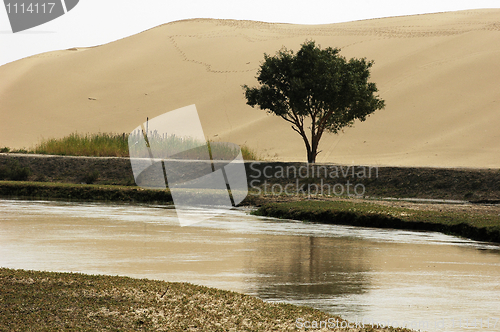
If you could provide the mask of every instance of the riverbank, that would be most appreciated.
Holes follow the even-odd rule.
[[[261,195],[252,190],[242,203],[243,206],[259,207],[254,213],[258,215],[311,222],[369,227],[441,232],[475,240],[500,243],[500,205],[462,203],[456,204],[418,203],[394,200],[367,200],[351,198],[322,197]],[[18,181],[0,181],[0,197],[11,198],[39,199],[75,201],[98,201],[128,203],[163,204],[168,205],[173,204],[170,190],[151,190],[134,187],[121,186],[26,182]],[[193,195],[200,195],[198,190]]]
[[[280,303],[268,303],[254,297],[233,292],[189,284],[111,276],[17,270],[0,268],[0,330],[32,331],[36,330],[64,331],[73,330],[86,331],[124,330],[131,331],[277,331],[304,330],[303,326],[315,327],[315,323],[325,328],[308,328],[307,331],[346,331],[347,326],[355,327],[355,323],[348,322],[315,309]],[[353,328],[348,331],[393,331],[402,332],[411,330],[398,328],[373,328],[369,324],[363,328]],[[340,329],[332,329],[335,325],[345,327]]]
[[[297,220],[307,222],[355,226],[423,231],[433,231],[480,241],[500,243],[500,206],[476,206],[459,204],[455,205],[443,204],[419,204],[404,202],[385,201],[369,202],[358,200],[311,201],[282,202],[265,204],[253,212],[255,215]]]
[[[391,228],[441,232],[476,240],[500,243],[500,206],[496,205],[500,202],[500,170],[410,168],[325,165],[309,165],[302,163],[246,162],[245,167],[248,180],[249,193],[241,205],[261,207],[257,213],[268,216],[306,221],[369,227]],[[172,204],[172,197],[169,190],[150,190],[135,186],[129,159],[116,157],[73,157],[13,154],[0,154],[0,167],[12,174],[19,174],[31,181],[0,181],[0,198],[57,199],[79,201],[105,201],[131,203]],[[460,200],[461,204],[449,204],[413,203],[380,199],[380,197],[455,200]],[[355,189],[356,184],[365,194],[360,198],[346,198],[346,191],[342,195],[320,194],[319,189]],[[192,193],[199,196],[205,192],[197,190]]]
[[[245,162],[248,187],[263,194],[279,196],[286,191],[295,194],[304,192],[316,196],[346,196],[349,190],[352,195],[356,185],[357,193],[365,197],[387,197],[462,200],[477,202],[500,202],[500,169],[457,169],[367,166],[324,164],[312,164],[293,162],[254,162]],[[27,168],[31,171],[23,180],[35,182],[46,182],[129,186],[136,187],[129,158],[113,157],[78,157],[5,153],[0,153],[0,170],[16,167],[20,169]]]
[[[0,181],[0,197],[9,198],[42,199],[52,200],[83,201],[99,201],[112,202],[135,203],[172,204],[172,197],[169,190],[152,190],[135,187],[112,185],[79,184],[65,183],[41,182],[13,181]]]

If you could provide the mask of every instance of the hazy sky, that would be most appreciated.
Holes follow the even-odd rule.
[[[310,0],[306,1],[282,0],[216,0],[212,1],[202,0],[143,0],[139,1],[117,0],[80,0],[79,4],[65,15],[52,21],[29,30],[13,34],[8,19],[5,7],[0,8],[0,65],[31,55],[53,50],[99,45],[132,35],[153,27],[173,21],[191,18],[222,18],[256,20],[270,22],[309,24],[323,24],[382,17],[481,8],[500,8],[500,0],[420,0],[414,1],[392,0]]]

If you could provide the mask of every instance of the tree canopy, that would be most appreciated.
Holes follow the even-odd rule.
[[[264,55],[264,61],[259,69],[257,79],[261,86],[253,88],[243,85],[248,105],[262,109],[281,117],[286,121],[292,124],[292,129],[298,133],[304,141],[307,152],[307,159],[309,163],[314,163],[319,152],[318,148],[320,139],[325,131],[336,134],[343,128],[352,126],[356,119],[363,121],[373,112],[386,106],[384,101],[374,94],[378,91],[375,83],[368,82],[373,61],[368,61],[364,58],[359,59],[353,58],[347,61],[340,53],[341,49],[328,47],[324,50],[313,41],[306,41],[296,55],[292,50],[283,49],[277,52],[275,56]]]

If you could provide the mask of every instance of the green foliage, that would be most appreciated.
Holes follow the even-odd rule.
[[[10,148],[6,147],[0,149],[0,153],[6,153],[10,152]]]
[[[376,110],[384,108],[385,102],[374,94],[378,91],[375,83],[368,82],[373,61],[368,61],[364,58],[347,60],[339,54],[341,49],[331,48],[322,49],[313,41],[307,41],[295,55],[293,51],[285,49],[280,51],[274,56],[264,55],[264,60],[258,73],[257,79],[260,85],[256,88],[251,88],[246,85],[243,86],[248,105],[260,108],[281,117],[292,125],[292,129],[301,135],[305,143],[308,156],[308,162],[315,162],[319,141],[324,131],[338,133],[342,128],[352,126],[355,120],[363,121]],[[307,137],[308,121],[310,122],[310,137]]]
[[[0,166],[0,180],[26,181],[32,173],[31,169],[28,167],[20,167],[18,160],[12,160],[6,165]]]

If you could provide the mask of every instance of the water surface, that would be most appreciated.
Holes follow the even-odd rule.
[[[178,227],[175,210],[159,206],[136,206],[128,205],[9,200],[0,200],[0,267],[117,275],[173,281],[183,281],[251,294],[270,301],[281,301],[311,306],[353,321],[404,323],[425,331],[500,331],[500,248],[496,245],[481,243],[430,232],[414,232],[303,223],[250,216],[246,211],[238,210],[189,227]],[[205,210],[192,213],[210,213]]]

